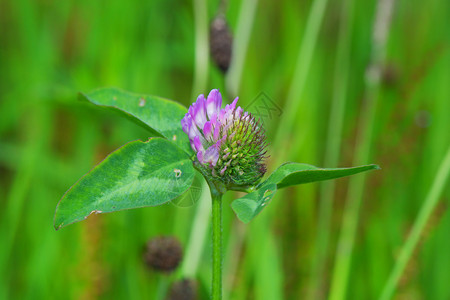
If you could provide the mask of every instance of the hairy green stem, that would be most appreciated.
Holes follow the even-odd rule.
[[[410,234],[407,240],[402,247],[400,254],[381,295],[380,300],[387,300],[391,298],[399,281],[401,276],[419,241],[421,235],[430,217],[438,202],[440,196],[444,189],[450,174],[450,149],[449,147],[433,183],[433,184],[414,224]]]
[[[213,248],[212,261],[212,300],[218,300],[222,299],[222,194],[211,188],[212,206],[212,242]]]

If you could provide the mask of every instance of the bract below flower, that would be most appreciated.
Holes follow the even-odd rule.
[[[238,97],[231,103],[222,108],[222,97],[218,89],[213,89],[205,100],[204,95],[200,95],[195,103],[190,106],[188,112],[181,121],[183,131],[188,135],[192,148],[196,154],[196,159],[207,173],[226,184],[231,184],[240,186],[251,185],[259,181],[266,171],[265,162],[266,147],[265,132],[260,123],[249,112],[244,112],[241,107],[237,105]]]

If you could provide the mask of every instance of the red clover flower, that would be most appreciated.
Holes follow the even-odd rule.
[[[183,131],[188,135],[192,148],[196,154],[196,163],[204,174],[229,186],[250,186],[255,184],[259,181],[266,171],[265,161],[267,152],[266,148],[267,144],[265,135],[265,131],[260,123],[252,114],[243,111],[241,106],[237,106],[238,97],[231,103],[222,108],[222,97],[218,89],[212,89],[206,100],[203,94],[198,97],[196,102],[190,106],[188,112],[181,121]]]

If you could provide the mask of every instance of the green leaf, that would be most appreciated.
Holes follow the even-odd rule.
[[[175,198],[188,190],[193,181],[195,173],[192,162],[186,153],[165,139],[159,138],[153,138],[146,142],[136,141],[128,143],[111,154],[82,178],[67,191],[58,204],[55,215],[54,224],[56,229],[87,218],[91,213],[103,213],[142,207],[161,205]]]
[[[299,163],[288,162],[283,164],[272,173],[267,180],[258,186],[262,186],[268,183],[276,183],[278,189],[290,186],[307,183],[332,179],[348,176],[370,170],[379,169],[379,166],[373,164],[347,168],[319,168],[311,165]]]
[[[239,218],[242,222],[247,223],[255,217],[265,206],[269,204],[277,189],[276,184],[268,184],[240,198],[233,201],[231,206]]]
[[[325,169],[306,164],[289,162],[282,165],[278,168],[263,182],[258,185],[255,190],[244,196],[233,201],[231,206],[239,219],[245,223],[250,221],[266,206],[277,190],[283,188],[295,185],[344,177],[371,170],[380,168],[376,165],[369,165],[347,168],[331,168]]]
[[[189,154],[193,154],[187,135],[182,131],[181,120],[187,112],[186,108],[180,104],[170,100],[155,96],[132,93],[116,88],[101,88],[88,93],[80,93],[80,98],[88,101],[96,105],[106,107],[116,111],[147,129],[154,135],[155,132],[173,142]]]

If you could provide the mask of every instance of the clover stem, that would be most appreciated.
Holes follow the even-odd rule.
[[[212,206],[212,241],[213,245],[212,264],[212,300],[222,300],[222,194],[213,188],[211,188]]]

